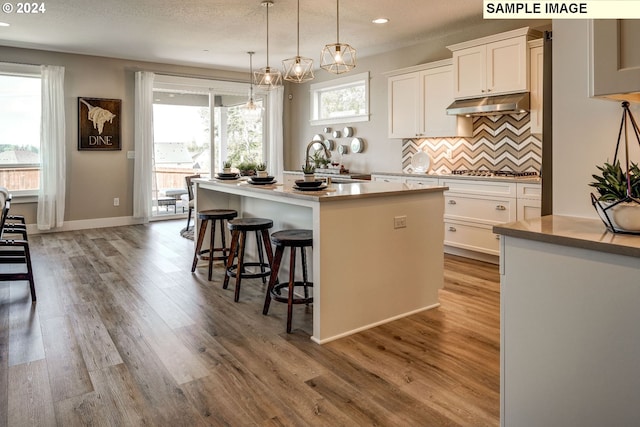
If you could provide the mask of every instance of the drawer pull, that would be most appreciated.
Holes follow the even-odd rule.
[[[498,240],[500,240],[500,235],[495,235],[495,238]]]
[[[496,208],[496,210],[502,211],[506,210],[506,207],[503,205],[497,205]]]
[[[451,199],[451,200],[448,201],[448,204],[451,205],[456,205],[456,201]]]
[[[451,226],[449,226],[448,230],[451,232],[455,232],[457,231],[455,227]]]

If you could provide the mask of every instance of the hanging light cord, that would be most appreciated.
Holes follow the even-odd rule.
[[[337,29],[336,34],[337,32],[336,41],[338,45],[339,43],[339,0],[336,0],[337,18],[336,20],[337,24]]]
[[[253,76],[252,61],[252,57],[254,53],[255,52],[248,52],[250,56],[250,103],[253,104]]]
[[[267,45],[266,49],[267,57],[267,65],[266,67],[268,71],[269,67],[269,11],[269,7],[272,5],[268,2],[265,2],[266,10],[266,26],[267,32],[266,39]]]
[[[299,38],[300,30],[299,32],[300,24],[300,8],[299,6],[300,0],[298,0],[297,3],[297,54],[298,58],[300,56],[299,49],[299,42],[300,36]]]

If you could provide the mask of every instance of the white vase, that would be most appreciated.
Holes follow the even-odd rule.
[[[225,168],[227,167],[223,168],[223,173],[231,173],[231,168]]]
[[[608,210],[613,212],[612,220],[621,231],[631,231],[636,232],[640,231],[640,204],[629,202],[621,203]]]
[[[266,170],[264,171],[259,171],[261,170],[257,171],[257,176],[260,177],[266,177],[268,176],[268,172]]]
[[[306,182],[315,181],[315,175],[313,174],[306,174],[305,172],[304,177],[304,181]]]
[[[606,209],[606,213],[611,222],[614,229],[619,231],[636,232],[640,232],[640,204],[629,202],[620,203],[612,207],[613,202],[608,202],[600,201],[599,203]],[[601,218],[606,222],[605,212],[597,204],[596,209]]]

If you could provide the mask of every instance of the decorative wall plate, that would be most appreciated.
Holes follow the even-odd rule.
[[[348,154],[349,147],[346,145],[340,145],[338,148],[338,150],[341,155]]]
[[[342,132],[344,137],[350,137],[354,135],[354,131],[352,127],[345,127]]]
[[[334,149],[334,141],[329,139],[325,139],[323,142],[323,143],[327,150],[331,150],[330,151]]]
[[[328,133],[327,134],[332,132],[332,128],[330,127],[326,127],[323,129],[324,133]]]
[[[364,141],[362,138],[357,137],[352,139],[350,146],[352,152],[355,153],[360,153],[364,151],[365,146]]]
[[[341,132],[338,130],[333,131],[333,134],[332,134],[334,138],[340,138],[341,136]]]
[[[312,141],[322,142],[325,139],[323,135],[321,134],[317,134],[313,136]]]

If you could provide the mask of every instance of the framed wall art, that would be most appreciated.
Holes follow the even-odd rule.
[[[109,99],[78,97],[78,150],[106,151],[113,150],[121,150],[120,133],[121,99]]]

